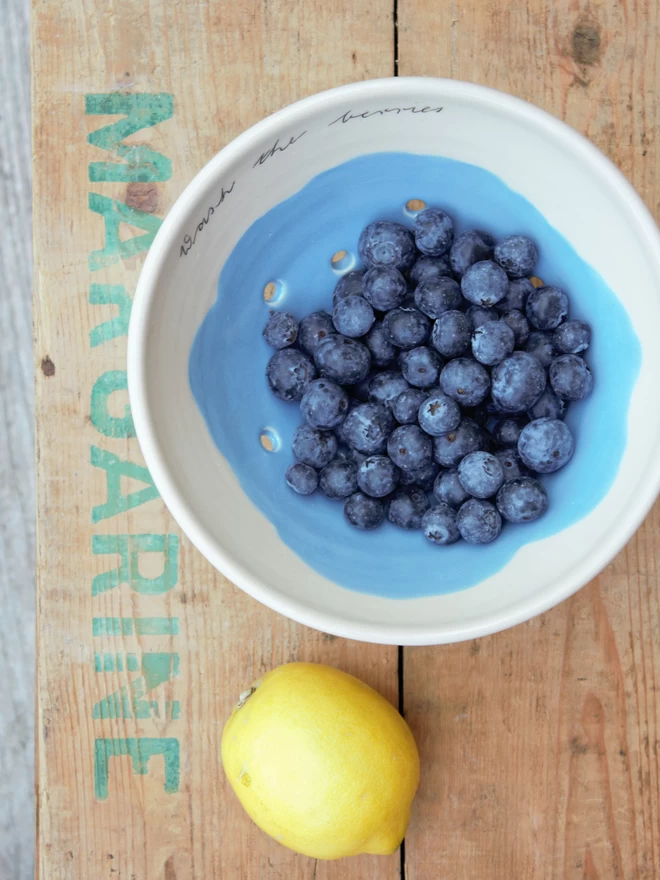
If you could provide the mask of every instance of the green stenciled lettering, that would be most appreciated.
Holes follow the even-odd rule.
[[[169,159],[145,144],[124,144],[123,140],[142,129],[152,127],[172,117],[173,113],[173,96],[167,93],[144,93],[130,94],[111,93],[107,94],[90,94],[85,96],[85,111],[87,115],[121,115],[126,117],[89,134],[87,142],[116,156],[120,162],[90,162],[89,167],[89,179],[93,182],[148,182],[169,180],[172,175],[172,165]]]
[[[94,555],[119,554],[119,567],[95,576],[92,583],[92,595],[95,596],[116,588],[123,584],[127,584],[138,593],[149,595],[156,595],[168,592],[175,586],[178,580],[179,548],[179,537],[174,534],[118,534],[114,535],[93,535],[92,540],[92,551]],[[163,553],[163,572],[154,578],[146,578],[139,572],[139,558],[141,553]],[[151,618],[144,621],[137,620],[135,629],[138,634],[155,634],[178,631],[178,622],[168,630],[160,618]],[[171,623],[165,618],[165,624]],[[124,628],[124,634],[129,634]]]
[[[94,705],[93,712],[93,718],[97,720],[102,720],[118,718],[132,718],[129,692],[127,687],[123,686],[120,690],[101,700]]]
[[[103,653],[95,652],[95,673],[124,672],[125,665],[128,672],[138,672],[140,667],[137,654],[128,651],[125,656],[126,664],[124,664],[124,656],[120,653]]]
[[[125,686],[95,704],[93,710],[93,719],[124,718],[131,718],[146,720],[160,715],[158,700],[144,699],[148,693],[171,679],[180,676],[180,658],[177,652],[149,652],[142,655],[140,666],[142,676],[130,683],[130,687]],[[126,654],[128,671],[137,671],[135,654]],[[112,668],[108,668],[105,663],[95,671],[114,671],[114,657],[108,654]]]
[[[180,659],[178,653],[166,652],[151,652],[142,654],[142,670],[145,686],[145,690],[149,691],[168,681],[172,677],[177,677],[180,673]]]
[[[128,334],[128,329],[132,302],[131,298],[123,285],[91,284],[89,294],[89,302],[93,305],[103,305],[110,304],[119,306],[119,314],[93,328],[90,332],[90,344],[92,348],[114,339]]]
[[[162,222],[159,218],[97,193],[89,193],[88,202],[90,210],[101,215],[105,223],[105,244],[102,249],[91,252],[89,256],[89,267],[91,271],[97,271],[125,259],[135,256],[144,251],[148,250]],[[122,223],[145,230],[144,234],[123,240],[119,237],[119,230]]]
[[[91,465],[106,470],[107,484],[107,500],[104,504],[93,507],[92,512],[92,522],[95,523],[127,511],[160,496],[146,467],[121,459],[116,455],[92,445],[91,450]],[[130,477],[148,484],[146,488],[124,495],[121,490],[121,477]]]
[[[163,617],[145,617],[141,618],[123,617],[94,617],[92,621],[93,637],[108,636],[114,636],[151,635],[155,636],[164,635],[179,635],[179,619],[175,617],[171,618]],[[172,538],[177,536],[168,536]]]
[[[112,757],[131,756],[134,774],[147,775],[149,759],[157,755],[163,755],[165,764],[165,779],[164,788],[167,793],[178,792],[180,779],[180,745],[178,739],[169,737],[152,738],[148,737],[138,738],[97,738],[95,742],[94,761],[95,797],[100,800],[106,800],[108,796],[109,762]]]
[[[128,389],[127,374],[125,370],[112,370],[104,373],[99,377],[92,388],[90,406],[90,416],[92,424],[103,435],[114,438],[130,438],[136,436],[129,403],[125,404],[124,417],[111,416],[108,411],[108,400],[114,392]]]

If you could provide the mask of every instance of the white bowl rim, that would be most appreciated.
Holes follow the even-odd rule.
[[[644,520],[660,492],[660,454],[651,464],[643,493],[639,494],[614,540],[601,542],[591,555],[565,579],[538,596],[532,596],[461,627],[446,623],[407,627],[353,620],[348,616],[319,611],[282,593],[251,573],[222,548],[195,515],[180,490],[165,461],[147,405],[146,347],[151,305],[157,294],[157,281],[161,264],[180,237],[180,220],[195,205],[211,181],[215,181],[225,165],[263,139],[283,121],[293,122],[309,108],[347,98],[370,98],[407,92],[413,87],[428,92],[429,86],[438,88],[444,97],[472,98],[502,106],[551,133],[600,169],[631,207],[660,268],[660,233],[653,217],[636,190],[613,162],[585,137],[554,116],[529,102],[489,87],[462,81],[428,77],[388,77],[343,85],[304,98],[259,121],[220,150],[191,180],[168,212],[148,252],[136,287],[129,328],[127,358],[129,395],[136,434],[150,474],[168,510],[187,537],[215,568],[249,595],[288,618],[318,630],[351,639],[382,644],[411,646],[453,643],[492,634],[527,621],[565,600],[600,573],[628,542]],[[392,604],[409,600],[393,598]]]

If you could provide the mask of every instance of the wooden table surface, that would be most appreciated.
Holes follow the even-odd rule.
[[[483,0],[351,0],[127,0],[33,0],[35,316],[38,530],[37,860],[39,880],[257,880],[392,880],[566,878],[641,880],[660,877],[660,605],[657,588],[659,527],[657,508],[617,560],[574,598],[524,626],[477,642],[405,651],[335,639],[292,623],[256,603],[217,574],[180,534],[153,488],[140,456],[126,399],[125,348],[131,298],[146,250],[168,208],[197,170],[225,144],[264,115],[317,90],[363,78],[420,73],[482,82],[535,102],[587,135],[618,164],[657,215],[660,211],[659,144],[660,7],[653,1],[530,0],[519,4]],[[296,856],[261,834],[243,813],[220,771],[219,740],[223,722],[244,685],[278,663],[303,659],[327,662],[355,673],[403,707],[421,748],[423,775],[403,855],[325,863]]]

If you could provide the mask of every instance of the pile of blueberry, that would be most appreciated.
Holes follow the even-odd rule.
[[[487,544],[499,536],[503,522],[520,523],[536,521],[548,508],[548,496],[538,476],[556,471],[571,459],[575,441],[563,419],[569,402],[583,399],[592,391],[593,377],[582,356],[590,344],[590,327],[581,320],[568,320],[569,302],[565,291],[532,279],[538,251],[532,239],[513,234],[496,243],[488,233],[474,229],[455,236],[452,217],[432,207],[416,214],[412,230],[387,220],[370,223],[359,236],[358,253],[367,269],[342,275],[334,290],[332,314],[318,310],[298,322],[290,313],[272,312],[262,335],[276,351],[265,371],[270,390],[283,401],[299,401],[303,421],[292,439],[295,462],[286,471],[286,483],[302,496],[319,490],[329,498],[343,500],[346,520],[358,529],[374,529],[386,518],[403,529],[420,529],[431,542],[442,546],[462,539],[473,544]]]

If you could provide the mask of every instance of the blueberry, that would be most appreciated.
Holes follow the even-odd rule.
[[[485,233],[475,230],[469,230],[457,236],[450,250],[450,262],[452,270],[459,276],[463,275],[472,264],[491,259],[493,252],[492,239]]]
[[[317,379],[308,385],[301,401],[301,412],[305,421],[313,428],[326,429],[333,429],[342,422],[348,413],[349,405],[348,395],[342,387],[327,379]]]
[[[501,517],[495,506],[491,502],[475,498],[470,498],[459,509],[456,520],[458,529],[461,536],[467,543],[478,545],[491,543],[499,536],[502,526]]]
[[[344,440],[350,447],[367,455],[384,452],[387,445],[387,440],[394,427],[394,419],[389,409],[380,403],[370,402],[358,406],[349,413],[342,425],[341,435]]]
[[[535,243],[525,235],[512,235],[505,238],[496,245],[494,251],[494,259],[505,271],[510,278],[515,279],[531,275],[538,257],[538,253]]]
[[[387,509],[387,517],[394,524],[402,528],[410,530],[421,528],[422,519],[424,514],[430,506],[426,493],[420,489],[399,490],[389,502]]]
[[[355,463],[347,459],[335,459],[322,469],[319,476],[319,488],[328,498],[335,499],[345,498],[357,491],[358,486],[357,475],[358,469]]]
[[[456,513],[449,505],[441,503],[429,509],[423,516],[421,526],[423,533],[428,540],[439,546],[445,546],[456,542],[461,537],[456,522]]]
[[[385,517],[385,505],[381,500],[367,496],[361,492],[356,492],[347,499],[344,506],[344,514],[349,523],[355,527],[364,530],[370,530],[375,528],[381,524]]]
[[[341,276],[335,287],[333,295],[333,307],[339,301],[352,295],[364,295],[363,281],[364,273],[360,271],[353,271]]]
[[[317,371],[313,364],[305,354],[297,350],[287,348],[278,351],[274,354],[267,365],[266,374],[268,384],[271,390],[280,400],[293,401],[301,400],[304,392],[309,383],[317,377]]]
[[[385,266],[395,268],[401,271],[406,271],[411,267],[416,255],[415,243],[411,232],[402,225],[388,221],[377,221],[367,226],[360,235],[358,245],[358,251],[361,258],[369,267],[376,266]]]
[[[351,295],[337,302],[333,310],[333,322],[337,332],[351,338],[357,338],[363,336],[369,331],[375,320],[374,312],[371,306],[363,296]]]
[[[438,464],[431,460],[428,464],[422,467],[403,471],[399,471],[400,475],[399,484],[401,488],[415,487],[427,491],[431,491],[440,469]]]
[[[491,307],[498,303],[506,296],[508,289],[508,279],[504,270],[494,262],[487,260],[475,263],[467,269],[461,280],[461,289],[464,297],[472,304],[483,307]]]
[[[506,296],[498,304],[498,309],[505,311],[513,310],[524,311],[528,297],[533,292],[534,287],[528,278],[510,279]]]
[[[516,447],[521,431],[528,420],[517,418],[506,418],[496,423],[492,431],[492,435],[496,445],[503,448],[510,447]]]
[[[458,283],[451,278],[445,276],[436,279],[424,281],[417,286],[414,293],[414,298],[417,308],[430,318],[435,319],[447,311],[459,309],[463,301]]]
[[[304,495],[311,495],[316,489],[319,481],[317,471],[312,467],[301,462],[297,462],[288,467],[285,476],[286,483],[292,489],[299,494]]]
[[[493,401],[505,412],[527,412],[539,398],[546,386],[546,374],[538,359],[526,352],[517,351],[493,368],[491,376],[492,386],[491,390]]]
[[[461,420],[461,414],[458,404],[448,396],[442,393],[436,393],[426,398],[420,406],[418,412],[418,421],[421,428],[428,434],[435,437],[445,434],[457,428]]]
[[[391,343],[401,349],[410,349],[422,344],[426,341],[429,335],[431,325],[429,319],[416,308],[400,307],[388,312],[385,316],[383,322],[384,329]]]
[[[457,509],[470,497],[461,484],[459,479],[457,470],[446,470],[437,475],[433,488],[434,495],[440,502],[448,504],[452,508]]]
[[[558,351],[567,354],[578,354],[585,351],[589,347],[591,340],[591,329],[589,325],[583,321],[579,320],[569,320],[560,325],[555,331],[553,337],[553,343]]]
[[[563,420],[544,418],[529,423],[521,433],[518,444],[518,450],[524,464],[532,470],[538,473],[551,473],[561,468],[571,459],[574,449],[574,441],[570,430]]]
[[[391,365],[395,358],[398,350],[390,342],[389,337],[384,328],[382,322],[377,321],[365,337],[363,341],[371,353],[371,360],[374,367],[386,367]]]
[[[318,344],[321,339],[327,336],[335,333],[334,325],[330,314],[324,311],[316,311],[301,320],[299,327],[298,340],[302,349],[310,355],[314,356]]]
[[[529,296],[526,305],[526,316],[530,324],[538,330],[555,330],[566,317],[568,313],[568,298],[565,292],[557,287],[549,286],[543,286],[535,289]]]
[[[352,385],[361,382],[368,374],[371,364],[371,357],[368,348],[359,341],[337,334],[333,334],[320,339],[315,352],[315,361],[321,375],[343,385]]]
[[[375,455],[365,459],[357,473],[357,480],[360,490],[371,497],[384,497],[393,492],[399,481],[399,470],[387,456]]]
[[[402,353],[399,361],[404,378],[412,386],[423,388],[429,388],[437,384],[442,364],[440,357],[432,348],[421,346]]]
[[[479,404],[487,396],[490,385],[490,378],[484,367],[475,361],[467,358],[458,358],[451,361],[441,370],[440,383],[442,391],[462,406],[470,407]]]
[[[548,368],[550,364],[557,354],[553,341],[553,337],[551,333],[540,331],[532,331],[526,343],[525,350],[536,357],[544,368]]]
[[[454,358],[464,353],[470,344],[472,329],[471,321],[463,312],[456,310],[449,310],[440,315],[434,323],[431,342],[439,353],[448,358]]]
[[[396,420],[401,424],[413,424],[417,422],[417,415],[419,407],[427,396],[427,392],[423,390],[415,388],[409,388],[397,396],[391,403],[392,412]]]
[[[298,427],[293,435],[292,450],[297,461],[318,469],[325,467],[335,457],[338,447],[337,439],[333,433],[314,429],[304,423]]]
[[[509,325],[503,321],[492,321],[486,323],[475,331],[472,337],[471,346],[474,357],[482,364],[489,366],[493,366],[500,363],[513,352],[515,345],[515,334]]]
[[[566,406],[565,401],[557,397],[551,387],[547,387],[539,398],[529,410],[527,414],[531,420],[542,418],[560,419],[564,417]]]
[[[434,281],[441,277],[451,275],[451,268],[446,257],[435,257],[423,255],[415,261],[410,273],[410,277],[411,283],[415,286],[424,281]]]
[[[454,237],[454,228],[452,219],[441,210],[433,208],[426,208],[416,215],[413,226],[416,247],[421,253],[431,256],[442,256],[450,250]]]
[[[401,305],[407,295],[407,284],[402,274],[396,268],[376,266],[368,270],[364,277],[364,298],[376,309],[380,311],[388,311]]]
[[[492,321],[496,321],[500,319],[500,313],[494,308],[483,308],[480,306],[471,305],[468,309],[466,314],[471,323],[472,330],[475,330],[481,327],[486,323]]]
[[[484,451],[475,451],[464,457],[458,465],[458,475],[462,486],[469,494],[477,498],[489,498],[495,495],[504,482],[504,474],[500,461],[493,455]]]
[[[529,472],[527,468],[523,463],[517,450],[513,448],[496,451],[495,455],[502,467],[505,482],[519,477],[526,476]]]
[[[396,371],[384,371],[374,376],[369,385],[369,400],[383,404],[391,409],[393,402],[401,393],[409,388],[409,385],[401,373]]]
[[[268,321],[263,330],[262,334],[267,344],[276,349],[280,350],[285,348],[294,344],[298,335],[298,323],[294,317],[290,314],[285,312],[271,312]]]
[[[548,498],[546,490],[539,481],[531,477],[525,476],[506,481],[496,496],[496,505],[502,517],[509,522],[518,524],[536,521],[545,513],[548,507]]]
[[[463,418],[459,426],[455,429],[434,439],[433,444],[434,458],[437,463],[444,467],[451,468],[456,468],[461,460],[470,453],[484,448],[484,434],[477,424],[468,418]]]
[[[552,388],[556,395],[564,400],[574,401],[583,399],[590,393],[593,387],[593,377],[584,360],[577,355],[571,354],[564,354],[554,360],[551,364],[549,370],[549,377]]]
[[[516,347],[523,347],[527,341],[529,334],[529,324],[525,316],[520,310],[515,309],[511,309],[502,313],[501,320],[511,328],[514,334],[515,343]]]
[[[393,463],[403,470],[416,470],[426,466],[432,461],[433,447],[431,438],[415,425],[403,425],[395,429],[391,434],[387,443],[387,452]]]

